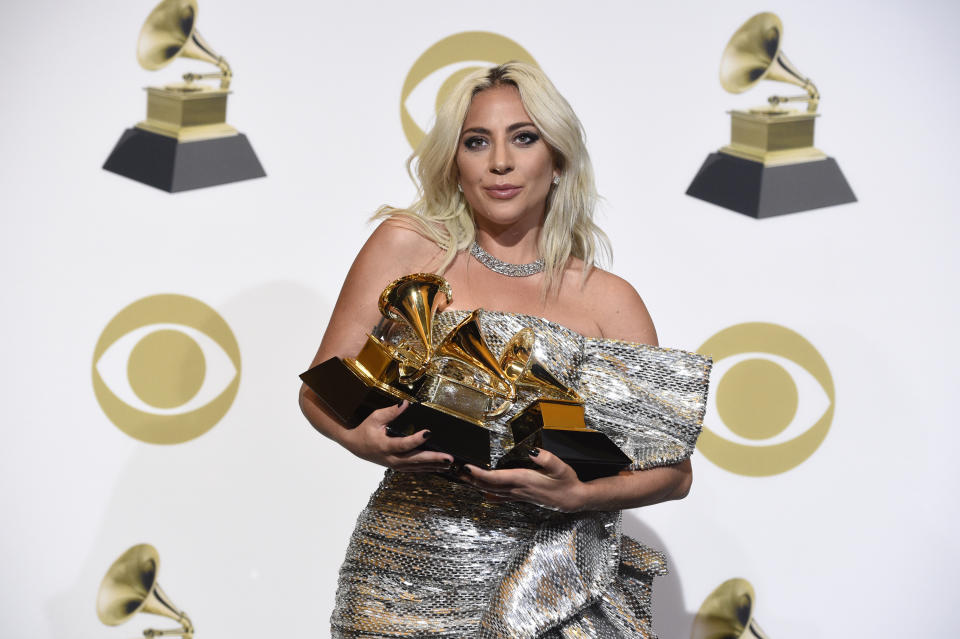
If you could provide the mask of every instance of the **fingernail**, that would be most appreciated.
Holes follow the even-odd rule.
[[[402,407],[403,403],[403,400],[402,399],[399,403],[398,401],[397,407]]]
[[[470,470],[467,466],[464,466],[462,469],[463,473],[468,475],[472,474]]]
[[[533,448],[530,453],[530,456],[535,457],[539,455],[540,450],[537,448]]]
[[[425,430],[424,432],[423,430],[423,437],[424,439],[428,439],[431,437],[431,433],[429,430]]]

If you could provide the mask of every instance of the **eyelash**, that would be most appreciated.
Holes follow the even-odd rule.
[[[540,140],[539,134],[531,131],[520,131],[513,137],[513,141],[516,142],[519,146],[526,147],[530,146]],[[478,136],[474,136],[464,140],[463,144],[466,149],[470,151],[477,151],[484,145],[489,144],[485,138]]]
[[[522,137],[527,138],[526,142],[519,143],[523,146],[529,146],[537,142],[541,138],[537,133],[530,131],[520,131],[514,138],[514,140],[518,140]]]

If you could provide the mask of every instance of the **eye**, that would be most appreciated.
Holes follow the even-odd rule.
[[[94,365],[109,390],[131,407],[144,412],[160,415],[182,414],[204,406],[221,393],[238,373],[224,350],[206,334],[187,326],[178,324],[153,324],[130,331],[111,344]]]
[[[139,300],[120,311],[106,326],[94,350],[92,377],[95,395],[106,415],[120,430],[141,441],[162,444],[180,443],[195,438],[210,429],[226,414],[238,390],[240,374],[240,356],[235,337],[223,318],[200,300],[180,295],[156,295]]]
[[[713,389],[697,448],[710,460],[729,471],[748,476],[768,476],[788,471],[809,458],[824,441],[832,422],[835,403],[835,391],[832,377],[826,362],[814,346],[802,336],[789,328],[769,323],[754,322],[736,325],[721,331],[706,341],[697,351],[715,358],[712,375]]]
[[[540,136],[538,133],[531,131],[521,131],[515,135],[514,142],[522,146],[528,146],[533,144],[540,140]]]
[[[485,138],[478,136],[472,136],[464,139],[463,145],[467,150],[476,151],[488,146],[488,142]]]

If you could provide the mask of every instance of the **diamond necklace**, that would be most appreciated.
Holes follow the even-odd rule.
[[[483,265],[489,269],[499,274],[511,277],[524,277],[534,275],[540,273],[544,270],[544,260],[542,257],[534,262],[523,264],[513,264],[502,261],[486,252],[475,240],[470,247],[470,254],[475,258]]]

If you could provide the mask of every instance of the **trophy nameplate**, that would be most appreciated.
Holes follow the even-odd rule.
[[[446,410],[482,426],[483,419],[491,413],[492,397],[478,389],[445,375],[438,374],[425,377],[417,392],[418,400],[426,404],[447,407]]]

